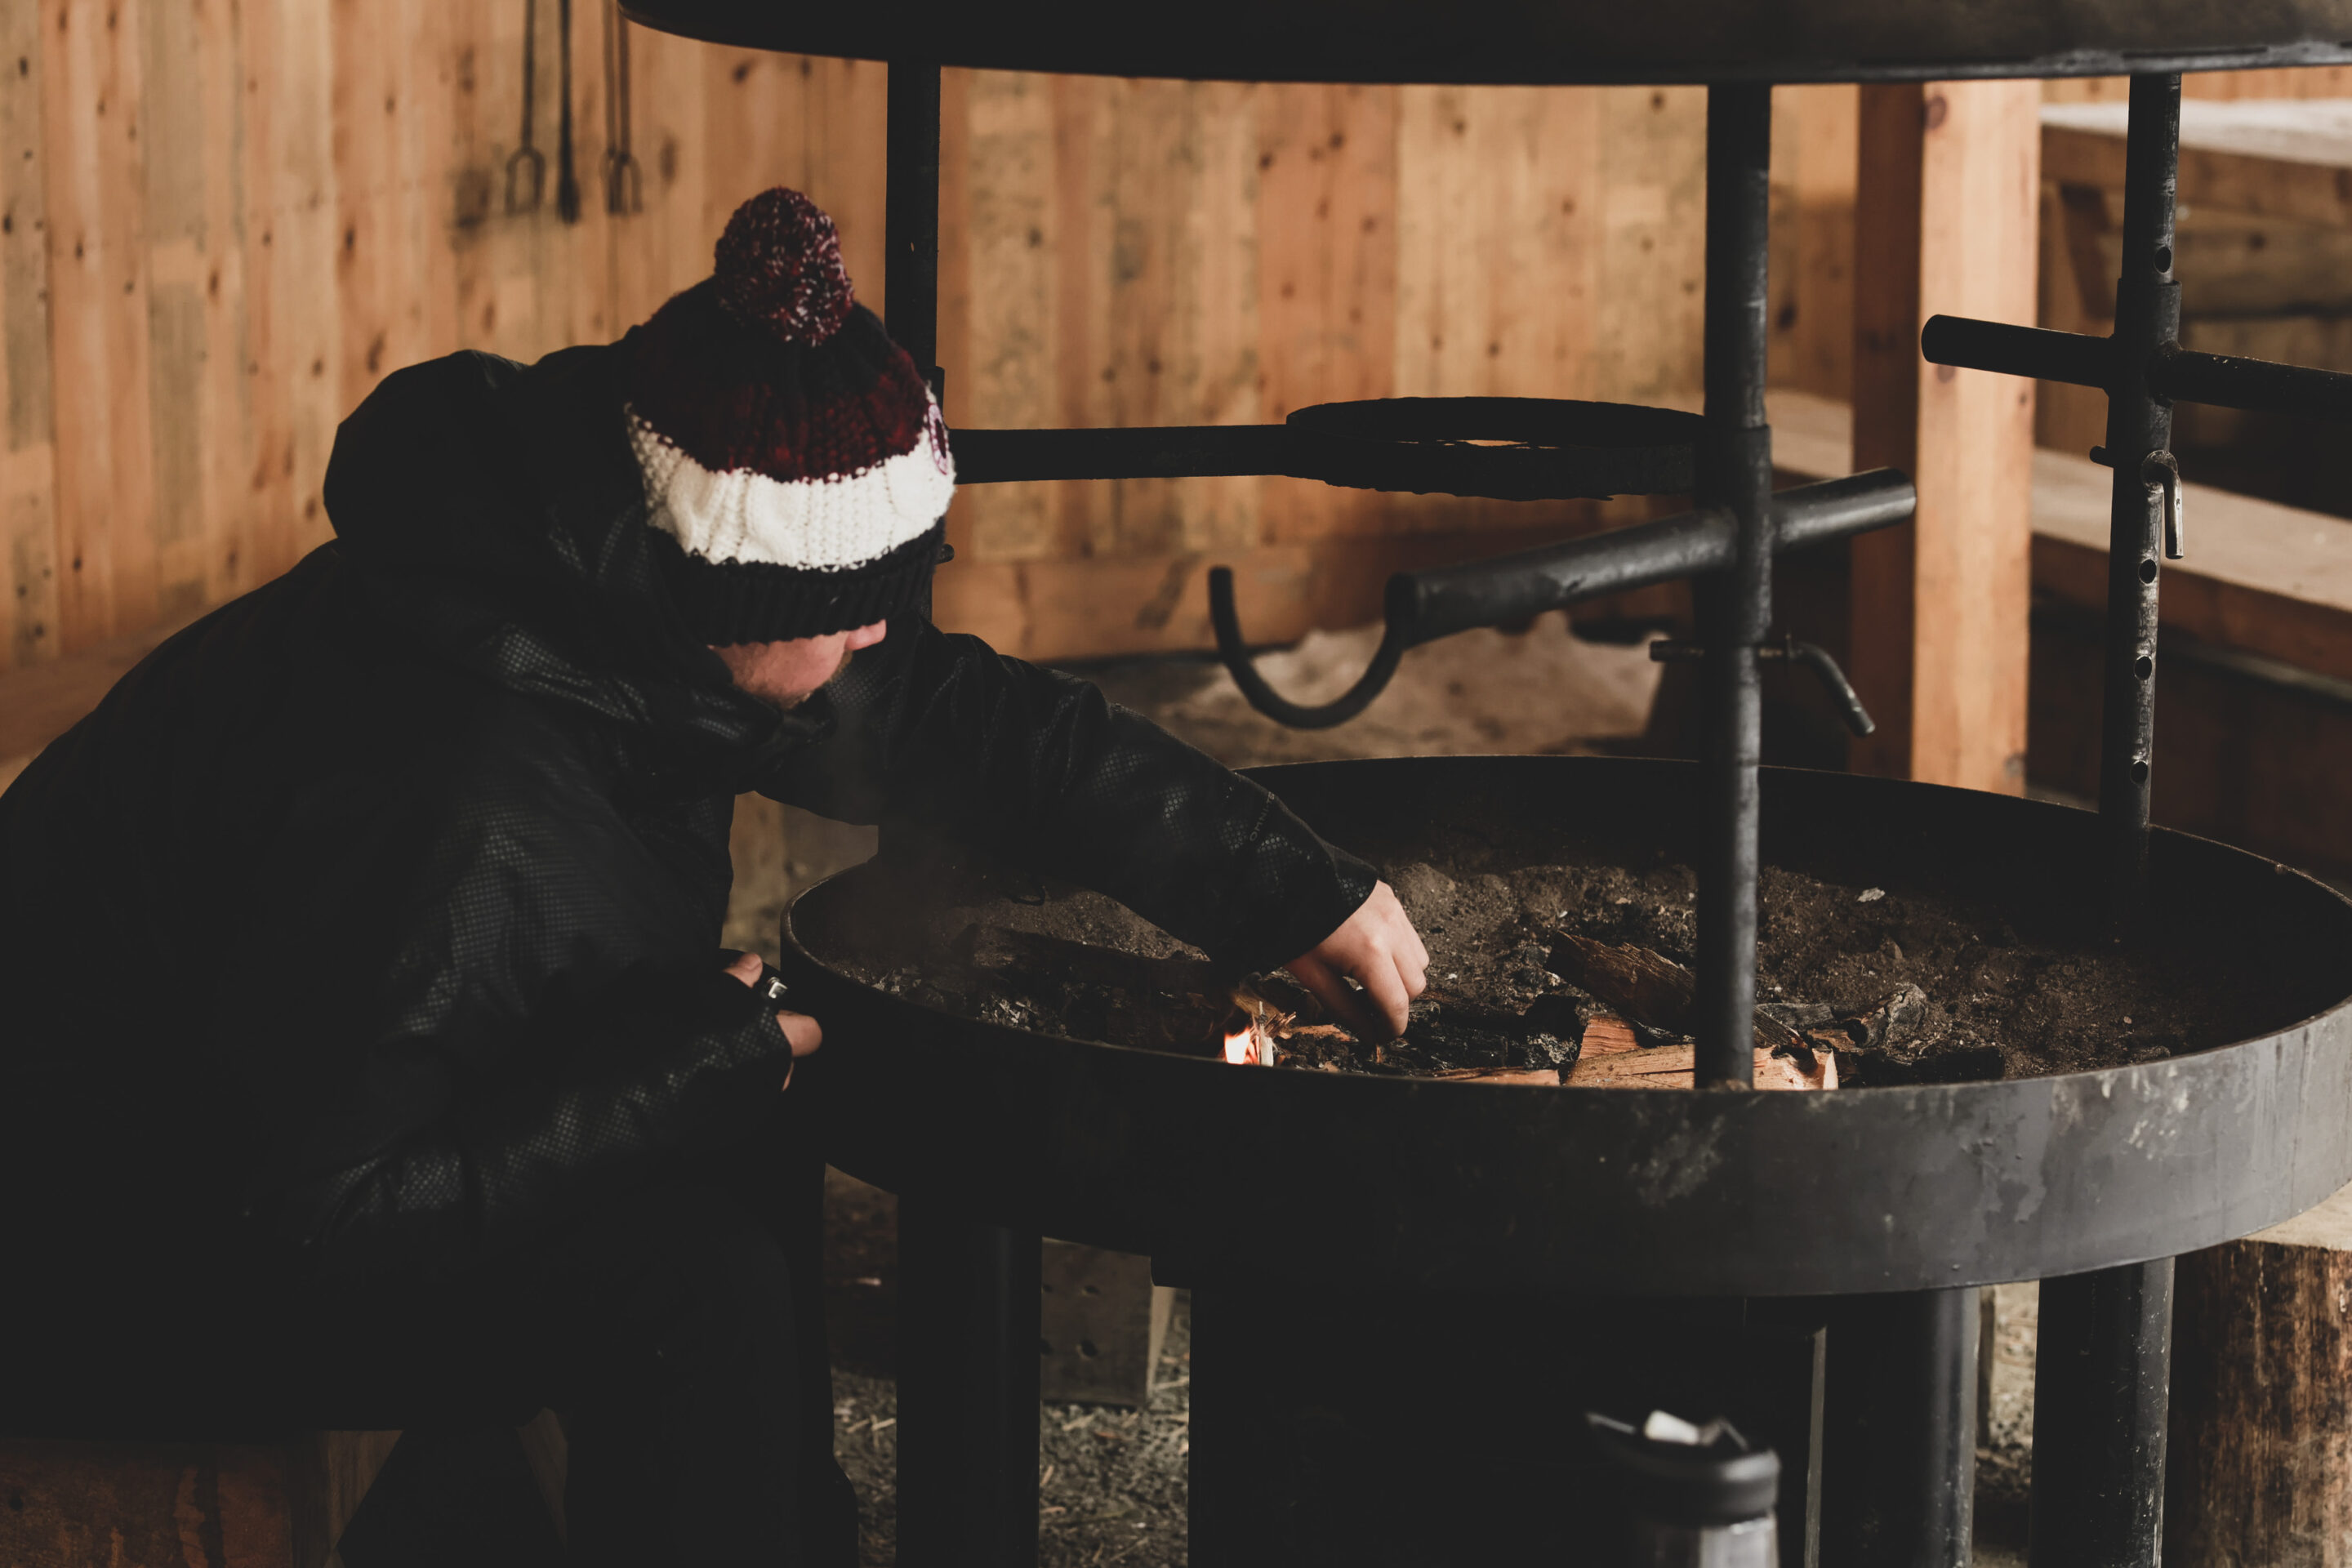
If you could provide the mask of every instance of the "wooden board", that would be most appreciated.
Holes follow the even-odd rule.
[[[1999,321],[2032,320],[2037,285],[2038,100],[2032,84],[1978,82],[1866,88],[1863,90],[1854,360],[1854,461],[1858,467],[1895,466],[1912,473],[1920,491],[1916,523],[1857,538],[1853,547],[1852,675],[1880,729],[1853,748],[1857,767],[1922,780],[2016,794],[2024,784],[2033,389],[2021,379],[1926,364],[1916,345],[1926,317],[1941,311]]]
[[[2341,173],[2352,167],[2352,98],[2291,100],[2183,101],[2178,200],[2186,209],[2210,205],[2257,215],[2337,226],[2352,226],[2352,182]],[[2047,104],[2042,109],[2044,173],[2053,182],[2099,190],[2122,189],[2127,105],[2118,102]]]
[[[265,582],[329,535],[320,489],[338,421],[389,371],[465,346],[530,360],[567,343],[609,340],[706,273],[711,241],[738,201],[773,182],[803,188],[837,217],[851,272],[879,306],[886,67],[708,47],[630,28],[630,121],[641,207],[608,212],[602,177],[616,124],[606,3],[572,6],[572,152],[583,198],[576,223],[557,214],[558,14],[536,9],[536,142],[548,163],[540,205],[506,200],[521,121],[524,7],[346,6],[50,0],[0,21],[16,73],[0,111],[0,582],[9,592],[0,669],[108,646]],[[1686,400],[1697,390],[1703,92],[1410,89],[1122,81],[953,71],[943,80],[942,341],[951,422],[1014,426],[1261,420],[1327,399],[1460,392]],[[1168,559],[1422,534],[1528,535],[1592,524],[1593,510],[1385,495],[1246,479],[993,488],[959,500],[950,533],[972,566],[1099,563],[1023,610],[1023,647],[1043,657],[1109,650],[1101,622],[1156,618],[1206,644],[1198,603],[1163,612],[1157,573]]]

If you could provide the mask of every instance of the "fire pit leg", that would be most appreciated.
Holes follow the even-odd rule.
[[[2147,900],[2159,560],[2168,552],[2165,489],[2148,479],[2154,463],[2170,464],[2171,405],[2155,390],[2150,377],[2179,336],[2179,287],[2173,275],[2181,79],[2172,74],[2131,79],[2122,243],[2104,459],[2113,468],[2100,805],[2107,843],[2108,895],[2118,927],[2138,923]],[[2168,1389],[2172,1263],[2169,1258],[2044,1282],[2041,1298],[2030,1559],[2036,1568],[2151,1568],[2159,1559]]]
[[[1699,868],[1696,1078],[1699,1087],[1750,1088],[1755,984],[1761,699],[1758,656],[1771,619],[1771,443],[1763,408],[1769,300],[1767,293],[1770,86],[1745,82],[1711,85],[1708,98],[1705,326],[1705,433],[1698,468],[1698,502],[1731,514],[1738,525],[1732,570],[1700,589],[1706,737],[1704,761],[1706,847]]]
[[[1974,1394],[1979,1313],[1973,1288],[1842,1299],[1831,1304],[1825,1396],[1822,1568],[1965,1568],[1970,1560],[1977,1417]]]
[[[898,1515],[900,1561],[909,1568],[1034,1568],[1040,1549],[1038,1508],[1041,1243],[1037,1237],[970,1222],[911,1194],[899,1205],[900,1268]]]
[[[2036,1372],[2029,1560],[2033,1568],[2155,1568],[2160,1555],[2170,1352],[2173,1259],[2162,1259],[2042,1282]]]
[[[1257,1362],[1264,1353],[1264,1313],[1253,1312],[1252,1292],[1244,1288],[1193,1285],[1192,1305],[1192,1404],[1188,1512],[1190,1558],[1192,1562],[1247,1568],[1281,1561],[1276,1497],[1259,1450],[1266,1416]]]

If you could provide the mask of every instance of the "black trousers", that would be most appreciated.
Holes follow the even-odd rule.
[[[832,1398],[822,1309],[823,1168],[803,1105],[780,1103],[772,1125],[743,1146],[686,1163],[671,1176],[595,1205],[525,1249],[452,1276],[357,1280],[177,1260],[152,1291],[110,1291],[105,1307],[51,1322],[43,1341],[52,1395],[90,1436],[171,1427],[218,1430],[221,1410],[231,1426],[402,1430],[429,1443],[522,1424],[544,1407],[562,1417],[569,1445],[566,1561],[585,1565],[784,1564],[854,1568],[856,1502],[832,1455]]]

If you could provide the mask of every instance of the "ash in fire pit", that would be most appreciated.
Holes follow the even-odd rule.
[[[1391,867],[1391,882],[1432,952],[1431,984],[1402,1040],[1364,1042],[1333,1022],[1289,976],[1232,974],[1101,897],[1077,891],[1034,903],[996,901],[940,911],[919,951],[891,965],[860,964],[868,983],[949,1012],[1069,1037],[1316,1070],[1602,1086],[1690,1083],[1690,1042],[1684,1031],[1696,933],[1695,877],[1687,867],[1663,858],[1645,867],[1543,865],[1456,874],[1424,860]],[[2227,1041],[2251,1002],[2245,979],[2063,930],[2022,933],[1997,910],[1956,897],[1838,883],[1769,867],[1762,876],[1758,1085],[1804,1088],[1998,1079],[2122,1065]]]

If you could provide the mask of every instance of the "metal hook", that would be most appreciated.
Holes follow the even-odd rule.
[[[1874,734],[1876,725],[1846,676],[1832,656],[1820,646],[1784,636],[1778,643],[1762,643],[1753,650],[1758,659],[1778,659],[1803,665],[1817,677],[1840,709],[1843,721],[1857,738]],[[1656,662],[1685,662],[1704,658],[1704,645],[1663,639],[1649,645],[1650,658]]]
[[[1358,715],[1382,692],[1396,672],[1402,654],[1411,645],[1391,616],[1382,640],[1364,675],[1346,693],[1330,702],[1312,707],[1293,703],[1276,694],[1257,671],[1237,623],[1231,568],[1217,565],[1209,571],[1208,587],[1212,621],[1221,658],[1252,708],[1289,727],[1308,730],[1334,727]]]
[[[534,145],[537,8],[536,0],[525,0],[524,16],[520,135],[519,144],[506,163],[506,211],[510,215],[538,208],[543,199],[546,168],[545,157]],[[529,177],[529,200],[520,200],[519,180],[526,173]]]

